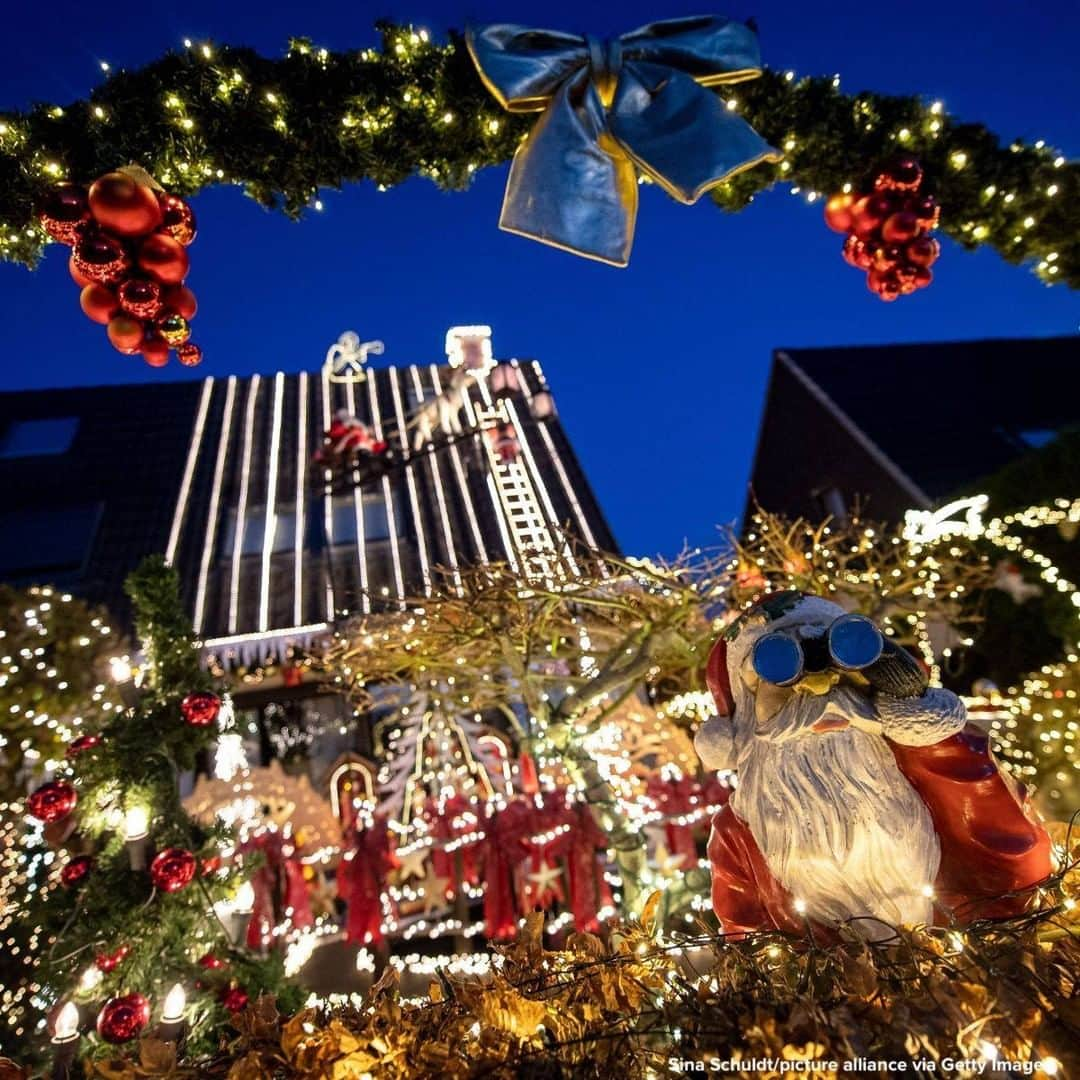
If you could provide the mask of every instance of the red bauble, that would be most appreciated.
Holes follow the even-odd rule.
[[[116,294],[107,286],[95,283],[91,283],[84,288],[80,295],[80,305],[85,314],[92,320],[100,324],[107,325],[118,310],[119,304]]]
[[[918,221],[921,228],[926,231],[936,228],[939,223],[940,215],[940,208],[932,194],[916,195],[912,200],[909,208]]]
[[[157,333],[172,347],[176,347],[185,343],[190,337],[190,328],[187,321],[183,316],[175,314],[168,314],[156,324]]]
[[[198,959],[198,964],[205,969],[210,970],[219,970],[228,966],[227,962],[212,952],[208,952]]]
[[[915,214],[905,211],[900,211],[890,216],[884,223],[882,227],[882,236],[885,241],[891,243],[903,243],[915,237],[921,228]]]
[[[131,260],[121,241],[114,237],[101,233],[95,233],[81,237],[75,245],[72,261],[74,269],[90,281],[105,284],[115,284],[127,275],[131,265]]]
[[[918,266],[915,271],[913,280],[916,288],[921,289],[930,285],[933,279],[933,272],[926,266]]]
[[[901,259],[903,254],[902,249],[896,246],[890,245],[874,248],[872,254],[871,265],[873,269],[883,272],[894,268]]]
[[[940,253],[940,245],[936,239],[920,235],[908,243],[905,250],[907,260],[918,266],[929,267],[935,262]]]
[[[891,270],[882,272],[877,270],[871,269],[868,274],[867,281],[868,288],[883,300],[889,302],[896,300],[900,296],[901,286],[895,271]]]
[[[220,999],[222,1004],[229,1012],[234,1013],[238,1012],[244,1008],[248,1003],[249,997],[246,991],[239,987],[230,987],[222,993]]]
[[[163,293],[163,306],[166,311],[179,315],[190,321],[195,315],[197,311],[197,303],[195,295],[189,288],[181,285],[168,288]]]
[[[144,336],[144,329],[142,323],[125,315],[117,315],[112,318],[108,324],[107,333],[110,341],[118,351],[127,355],[132,355],[140,351]]]
[[[94,283],[91,279],[87,277],[81,272],[76,264],[74,254],[69,257],[68,264],[69,272],[72,278],[80,288],[85,288],[86,286]]]
[[[153,367],[162,367],[167,365],[169,357],[169,344],[161,338],[156,336],[147,338],[139,348],[147,364]]]
[[[153,190],[121,172],[113,172],[100,177],[89,189],[89,208],[95,220],[103,227],[120,236],[135,237],[150,233],[162,224],[162,211],[157,198]]]
[[[87,855],[80,855],[72,858],[63,866],[60,872],[61,883],[66,887],[73,888],[82,883],[89,875],[93,867],[93,859]]]
[[[189,341],[179,346],[176,350],[178,358],[183,365],[191,367],[196,366],[203,360],[203,353],[201,347]]]
[[[858,199],[852,208],[852,229],[856,236],[865,240],[874,238],[885,221],[896,209],[896,203],[888,193],[878,192]]]
[[[84,734],[73,739],[69,744],[65,752],[65,756],[70,759],[75,757],[80,754],[97,746],[101,743],[101,737],[95,734]]]
[[[915,158],[910,156],[903,156],[895,160],[884,168],[875,181],[875,188],[907,191],[917,189],[923,177],[923,171],[921,166]]]
[[[151,320],[157,318],[162,309],[162,287],[155,281],[136,278],[131,278],[121,283],[117,292],[119,303],[124,312],[139,320]]]
[[[196,224],[193,212],[188,204],[181,197],[174,195],[161,195],[160,202],[163,213],[163,227],[165,232],[182,245],[187,246],[194,240],[196,233]]]
[[[125,944],[120,946],[111,953],[100,953],[95,956],[95,966],[102,972],[106,974],[110,973],[127,957],[130,952],[130,946]]]
[[[53,239],[68,245],[74,245],[82,227],[91,218],[85,191],[76,184],[63,184],[49,190],[42,200],[38,215],[41,225]]]
[[[97,1019],[97,1031],[101,1038],[107,1042],[115,1044],[126,1042],[136,1037],[149,1022],[151,1013],[150,1003],[142,994],[132,993],[111,999],[105,1003]]]
[[[170,236],[162,233],[156,233],[147,237],[141,244],[138,254],[138,264],[140,268],[164,285],[176,285],[183,281],[189,271],[189,260],[185,248],[177,241]]]
[[[154,858],[150,866],[150,875],[154,885],[163,891],[171,893],[180,891],[192,881],[195,875],[197,863],[193,854],[185,849],[173,847],[165,849]]]
[[[825,205],[824,215],[827,226],[834,231],[840,233],[848,233],[852,227],[852,209],[857,198],[850,194],[838,194],[829,198]]]
[[[68,816],[77,804],[77,793],[75,788],[69,781],[59,780],[45,783],[27,797],[27,811],[35,818],[47,824],[59,821]]]
[[[194,692],[187,695],[182,701],[180,706],[185,722],[192,726],[201,727],[210,726],[216,722],[221,706],[221,699],[215,694],[208,692]]]
[[[850,265],[865,270],[869,269],[871,265],[871,253],[865,242],[854,236],[849,236],[844,245],[842,251],[844,259]]]

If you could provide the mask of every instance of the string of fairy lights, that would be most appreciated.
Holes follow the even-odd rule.
[[[381,47],[338,53],[295,38],[282,59],[269,60],[248,50],[185,39],[183,49],[130,72],[102,68],[106,80],[84,101],[0,114],[0,257],[32,265],[48,240],[35,217],[35,206],[46,186],[66,180],[85,182],[131,158],[171,189],[188,196],[211,184],[241,184],[262,204],[281,207],[292,216],[325,209],[320,189],[368,178],[383,192],[411,175],[424,175],[447,189],[464,188],[477,170],[510,159],[531,120],[501,112],[478,78],[458,38],[441,45],[423,28],[383,25]],[[779,182],[812,205],[838,191],[850,191],[868,167],[900,152],[916,154],[933,176],[935,193],[944,210],[941,229],[968,248],[990,243],[1010,262],[1031,262],[1042,282],[1080,284],[1080,260],[1075,242],[1080,168],[1042,141],[1003,145],[979,124],[962,124],[950,117],[941,101],[841,93],[839,76],[797,77],[795,71],[767,71],[723,99],[785,154],[779,165],[764,164],[727,180],[713,195],[726,210],[739,210],[760,191]]]

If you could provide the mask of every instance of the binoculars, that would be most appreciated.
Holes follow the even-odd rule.
[[[752,667],[761,680],[777,686],[792,686],[807,674],[832,670],[861,673],[875,689],[895,697],[916,697],[921,695],[929,684],[926,672],[914,657],[884,635],[872,621],[858,614],[846,614],[839,617],[821,632],[807,637],[800,637],[781,631],[768,633],[757,640],[752,651]]]

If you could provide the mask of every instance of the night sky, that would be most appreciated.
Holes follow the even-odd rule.
[[[819,208],[777,189],[737,216],[725,216],[706,199],[693,208],[679,207],[655,188],[643,189],[631,267],[618,271],[498,231],[496,225],[506,169],[485,171],[469,193],[445,194],[421,179],[380,195],[370,184],[322,195],[327,209],[297,225],[259,208],[236,188],[211,189],[193,200],[200,226],[189,282],[201,301],[195,329],[207,359],[195,373],[175,365],[158,372],[111,349],[101,328],[84,319],[66,267],[67,250],[55,245],[36,273],[0,264],[0,388],[47,387],[317,368],[342,329],[386,341],[385,364],[441,361],[444,332],[452,324],[490,323],[498,357],[539,358],[552,384],[564,422],[625,551],[674,554],[684,541],[707,544],[741,511],[772,349],[784,347],[1072,334],[1080,328],[1080,297],[1062,287],[1051,289],[987,251],[970,256],[946,241],[932,288],[891,305],[880,303],[839,256],[840,238],[823,227]],[[951,115],[986,123],[1005,140],[1043,138],[1073,158],[1080,153],[1080,68],[1076,63],[1080,7],[1074,3],[821,4],[742,0],[744,6],[721,13],[758,19],[764,63],[808,74],[841,73],[843,89],[922,94],[943,100]],[[54,0],[9,9],[0,107],[21,107],[33,100],[65,103],[86,93],[101,77],[99,61],[132,68],[189,38],[243,44],[277,55],[293,34],[337,50],[375,45],[374,20],[383,15],[429,28],[436,37],[470,18],[614,35],[659,17],[696,14],[700,5],[626,0],[618,5],[460,0],[388,0],[379,6],[316,0],[236,4],[218,0],[105,8]],[[933,404],[933,385],[924,385],[898,406],[917,414]]]

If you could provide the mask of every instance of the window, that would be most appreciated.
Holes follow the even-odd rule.
[[[0,438],[0,458],[15,458],[59,455],[65,453],[71,446],[77,431],[79,420],[74,417],[38,419],[12,422]]]
[[[363,494],[363,526],[365,543],[387,540],[391,534],[386,504],[381,490]],[[332,516],[333,530],[332,541],[333,545],[357,543],[356,503],[352,493],[334,496]],[[399,500],[395,491],[394,496],[395,521],[401,523]]]
[[[12,581],[33,579],[54,581],[60,576],[78,576],[82,572],[90,553],[101,515],[101,503],[81,506],[8,511],[0,514],[0,576]]]
[[[240,555],[262,554],[267,515],[265,507],[257,506],[246,509],[244,520],[244,532]],[[295,543],[295,532],[296,526],[294,509],[290,506],[279,511],[276,516],[273,541],[271,549],[274,553],[293,550]],[[221,533],[220,558],[232,558],[236,535],[236,510],[228,510]]]

